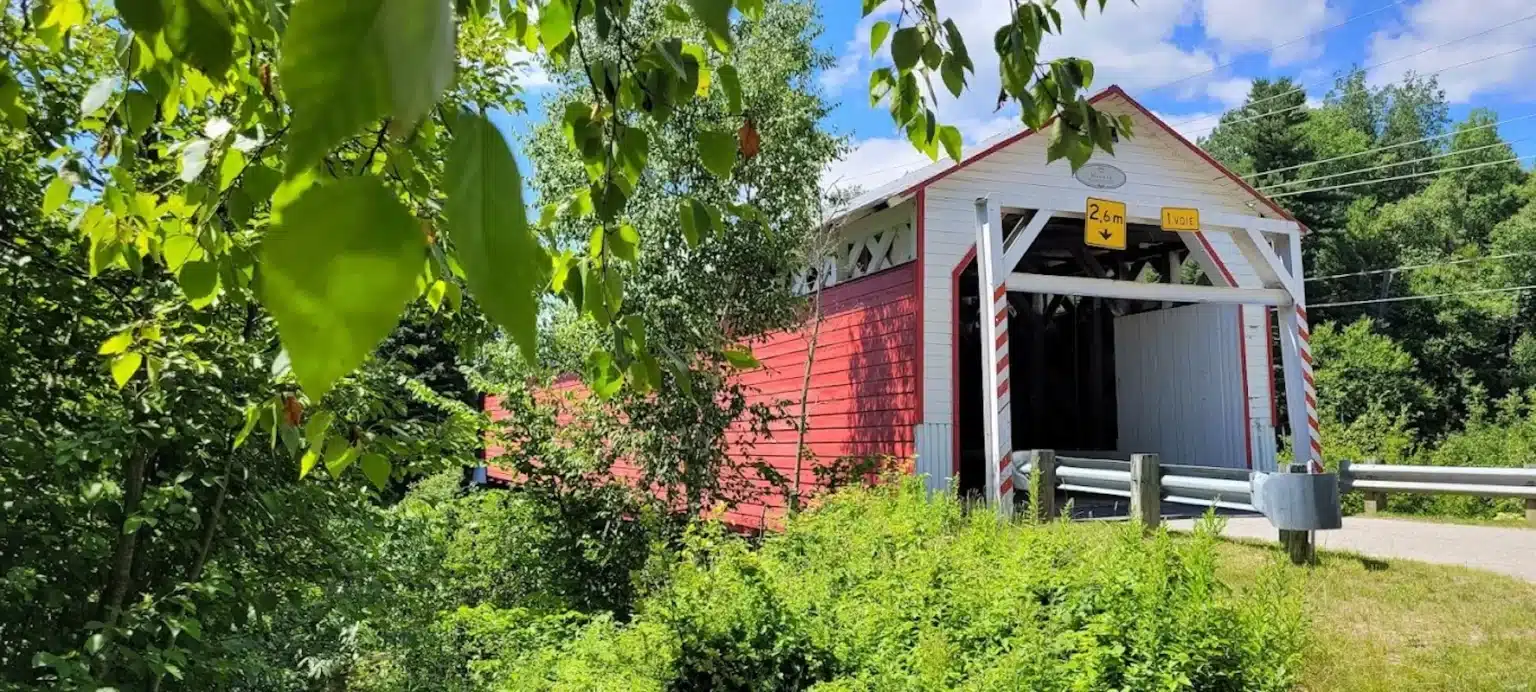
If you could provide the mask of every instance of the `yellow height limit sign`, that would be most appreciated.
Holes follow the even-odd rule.
[[[1200,219],[1199,210],[1194,208],[1184,208],[1162,207],[1161,212],[1161,229],[1169,231],[1192,232],[1200,232]]]
[[[1087,201],[1085,225],[1085,243],[1090,246],[1122,250],[1126,248],[1127,228],[1125,203],[1089,197]]]

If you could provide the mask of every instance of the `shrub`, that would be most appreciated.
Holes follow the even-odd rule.
[[[693,531],[666,584],[641,599],[630,624],[596,620],[565,641],[508,656],[495,689],[845,690],[906,689],[1144,689],[1275,690],[1291,688],[1298,668],[1303,625],[1298,597],[1273,567],[1248,590],[1234,592],[1215,578],[1214,538],[1206,532],[1186,541],[1161,533],[1144,539],[1136,529],[1124,526],[1055,524],[1028,527],[1003,523],[981,511],[967,516],[953,497],[929,499],[918,480],[881,488],[850,490],[834,495],[822,507],[789,520],[784,533],[767,537],[757,549],[712,527]]]

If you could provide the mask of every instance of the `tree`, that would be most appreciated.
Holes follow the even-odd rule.
[[[747,406],[746,392],[729,377],[736,368],[749,364],[739,346],[757,335],[796,323],[802,301],[791,293],[787,276],[806,261],[805,242],[821,219],[819,179],[803,172],[821,170],[843,151],[844,143],[818,127],[828,108],[811,85],[817,71],[830,66],[833,57],[814,48],[818,19],[813,2],[769,2],[760,20],[743,23],[736,33],[737,66],[714,75],[737,85],[680,107],[665,124],[640,125],[654,152],[621,221],[634,229],[637,248],[622,248],[635,271],[626,279],[624,311],[638,319],[650,346],[687,365],[667,373],[665,387],[611,392],[613,413],[629,422],[619,433],[628,439],[647,484],[672,489],[684,509],[740,500],[747,488],[725,482],[743,469],[731,469],[726,453],[728,438],[743,436],[774,412]],[[582,166],[567,155],[558,118],[571,104],[589,96],[590,86],[582,72],[558,72],[561,91],[547,102],[548,122],[535,130],[527,148],[536,172],[531,186],[545,199],[562,199],[587,182]],[[608,343],[636,326],[626,319],[577,338],[548,343],[540,358],[556,375],[582,369],[591,343]],[[713,134],[733,128],[747,129],[760,145],[755,151],[744,150],[728,177],[717,178],[708,171],[705,145]],[[710,208],[729,208],[740,199],[764,211],[750,218],[694,219],[695,202]],[[631,16],[624,35],[642,40],[664,22],[661,6]],[[556,222],[548,229],[566,246],[579,246],[591,231],[578,223]],[[589,56],[611,55],[619,47],[611,43],[589,47]],[[686,238],[676,242],[680,213]],[[566,252],[556,262],[570,262],[575,252]],[[565,310],[558,324],[573,325]]]

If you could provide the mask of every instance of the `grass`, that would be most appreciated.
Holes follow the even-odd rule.
[[[1355,518],[1378,518],[1432,523],[1486,526],[1508,528],[1536,529],[1536,525],[1526,520],[1523,514],[1502,514],[1495,518],[1479,518],[1412,514],[1389,512],[1381,512],[1376,514],[1362,514],[1350,515]]]
[[[1403,561],[1384,561],[1345,553],[1324,553],[1316,567],[1294,571],[1306,594],[1306,609],[1312,623],[1312,640],[1304,657],[1303,689],[1316,691],[1467,690],[1536,691],[1536,585],[1480,570]],[[1274,559],[1278,547],[1224,541],[1220,548],[1219,573],[1233,587],[1245,586],[1260,568]]]

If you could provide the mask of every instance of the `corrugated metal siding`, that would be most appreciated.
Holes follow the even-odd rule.
[[[1238,305],[1193,305],[1121,317],[1115,320],[1116,397],[1119,420],[1119,451],[1160,454],[1164,462],[1242,468],[1248,465],[1239,349]]]
[[[953,425],[948,423],[923,423],[915,426],[914,433],[916,452],[915,467],[916,473],[925,477],[927,488],[933,492],[944,491],[949,488],[953,470]]]

